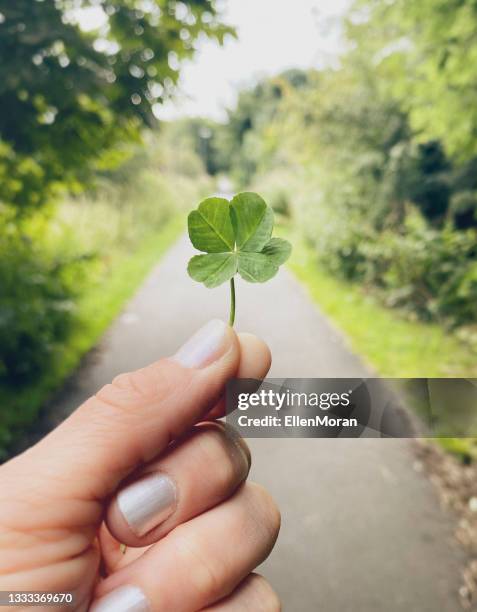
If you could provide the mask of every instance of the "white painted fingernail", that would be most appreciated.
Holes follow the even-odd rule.
[[[177,496],[175,484],[167,475],[156,473],[144,477],[122,489],[117,496],[118,506],[124,518],[135,535],[141,537],[160,524],[174,511]]]
[[[140,588],[134,586],[126,585],[115,589],[103,597],[98,600],[90,607],[89,612],[150,612],[151,608],[147,599]]]
[[[225,349],[224,340],[226,334],[227,326],[222,320],[214,319],[209,322],[197,331],[176,353],[172,359],[178,362],[185,367],[192,368],[199,368],[207,365],[222,355]]]

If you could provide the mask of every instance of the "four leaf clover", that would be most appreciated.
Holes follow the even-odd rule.
[[[230,202],[223,198],[209,198],[200,203],[198,209],[191,212],[188,218],[188,228],[190,239],[194,247],[205,254],[192,257],[188,266],[188,273],[195,280],[210,288],[218,286],[227,281],[231,282],[232,299],[231,324],[233,324],[235,312],[235,297],[234,276],[238,273],[247,282],[265,282],[273,277],[278,272],[279,266],[287,260],[291,252],[291,244],[284,239],[271,237],[273,226],[273,211],[257,193],[246,192],[236,195]]]

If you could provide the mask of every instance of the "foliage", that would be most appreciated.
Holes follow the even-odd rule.
[[[280,265],[287,260],[291,252],[291,245],[285,240],[271,237],[273,226],[273,211],[257,193],[242,193],[235,196],[230,203],[223,198],[208,198],[201,203],[196,211],[190,213],[188,219],[189,236],[195,248],[208,254],[195,256],[189,262],[188,271],[193,279],[203,283],[210,288],[215,287],[229,280],[238,272],[248,282],[264,282],[275,276]]]
[[[38,247],[38,234],[40,227],[27,234],[18,231],[11,226],[10,231],[3,232],[0,238],[0,285],[2,289],[0,301],[0,385],[21,385],[36,379],[48,368],[57,347],[70,333],[75,311],[75,300],[83,286],[87,256],[50,252]]]
[[[200,203],[198,209],[191,212],[188,217],[188,228],[190,240],[195,248],[207,254],[192,257],[188,266],[188,273],[195,280],[210,288],[216,287],[225,282],[231,281],[237,272],[247,282],[266,282],[276,275],[280,266],[288,259],[291,253],[291,244],[280,238],[271,238],[274,220],[273,211],[257,193],[239,193],[230,202],[223,198],[209,198]],[[235,313],[235,292],[232,284],[232,302],[231,323],[233,324]]]
[[[180,134],[184,142],[187,142],[187,148],[200,158],[208,174],[212,176],[229,171],[230,167],[227,159],[224,155],[222,143],[223,133],[223,126],[210,119],[197,117],[175,120],[175,128]]]
[[[423,138],[414,131],[409,113],[399,100],[384,90],[368,64],[364,70],[362,53],[359,49],[345,59],[339,71],[311,72],[299,89],[287,88],[264,123],[252,122],[242,143],[242,155],[247,156],[246,141],[253,138],[255,155],[259,158],[251,175],[252,187],[261,191],[276,205],[284,202],[286,211],[315,247],[320,261],[338,276],[361,282],[367,291],[374,291],[386,305],[405,310],[409,316],[453,326],[477,322],[476,285],[477,174],[475,158],[459,159],[447,155],[441,140]],[[241,117],[243,112],[239,102],[236,113]],[[255,106],[261,107],[260,99],[255,98]],[[247,164],[243,171],[246,176],[250,169]]]
[[[383,302],[390,307],[398,307],[407,311],[410,317],[417,317],[429,321],[436,320],[451,326],[475,322],[476,316],[475,304],[477,299],[477,233],[473,230],[458,232],[447,227],[440,231],[427,226],[423,219],[416,215],[407,217],[404,233],[387,230],[380,233],[369,232],[364,240],[363,233],[351,232],[347,236],[343,233],[328,244],[326,252],[320,259],[327,262],[340,276],[362,283],[364,287],[369,287],[382,297]]]
[[[193,55],[195,39],[204,34],[221,40],[231,30],[220,24],[214,0],[152,0],[148,2],[132,0],[0,0],[0,54],[8,59],[0,68],[0,202],[23,212],[52,200],[65,188],[78,191],[92,176],[92,171],[116,165],[128,152],[124,143],[138,140],[140,127],[154,124],[154,107],[170,95],[177,80],[182,60]],[[81,18],[93,10],[97,23],[94,29],[86,31],[80,27]]]
[[[211,135],[216,171],[228,171],[236,180],[241,187],[248,184],[252,178],[266,163],[268,153],[265,142],[260,137],[261,130],[266,130],[277,115],[282,101],[287,97],[292,90],[299,91],[306,87],[311,75],[305,71],[297,69],[290,69],[274,77],[260,81],[250,89],[243,89],[239,94],[236,107],[229,111],[225,126],[208,123],[208,128],[211,132]]]
[[[409,110],[413,127],[422,132],[425,138],[439,139],[450,153],[464,159],[477,153],[477,111],[474,103],[475,95],[475,66],[477,59],[477,41],[475,34],[477,23],[477,6],[473,0],[392,0],[385,2],[377,0],[357,0],[349,19],[348,35],[382,83],[382,87],[389,90],[402,101],[402,106]]]
[[[459,335],[452,333],[435,323],[425,323],[403,317],[383,305],[373,293],[364,293],[359,283],[351,283],[336,277],[317,258],[315,249],[297,235],[292,234],[294,246],[294,255],[290,262],[291,269],[304,284],[321,309],[346,335],[354,351],[370,364],[372,369],[384,377],[465,377],[474,378],[477,374],[477,343],[471,344],[462,341]]]

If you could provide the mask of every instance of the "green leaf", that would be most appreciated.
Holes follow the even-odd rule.
[[[212,253],[214,254],[200,255],[192,257],[188,265],[188,273],[194,280],[204,283],[206,287],[212,288],[218,286],[232,278],[237,273],[237,254],[233,253]]]
[[[265,282],[271,279],[278,271],[278,266],[274,263],[272,259],[262,253],[240,252],[238,256],[238,271],[243,279],[249,282]]]
[[[230,206],[228,200],[221,198],[208,198],[199,205],[198,209],[191,212],[188,217],[188,228],[190,240],[196,249],[209,253],[221,253],[229,251],[233,251],[235,242],[234,229],[232,225],[230,213]]]
[[[275,276],[279,268],[290,256],[291,246],[287,241],[280,238],[271,238],[273,226],[273,212],[259,195],[252,193],[242,193],[235,196],[230,204],[226,200],[219,198],[210,198],[201,203],[196,211],[190,213],[188,223],[190,237],[194,246],[208,254],[195,256],[190,260],[188,268],[189,275],[195,280],[203,283],[208,287],[215,287],[231,279],[238,272],[247,282],[264,282]]]
[[[270,239],[273,227],[273,211],[257,193],[246,192],[237,195],[232,199],[231,208],[233,226],[235,233],[235,238],[238,250],[250,252],[260,252]]]
[[[283,239],[279,238],[271,238],[269,242],[265,246],[262,251],[262,254],[266,255],[275,265],[279,266],[286,262],[290,256],[292,248],[289,242]]]

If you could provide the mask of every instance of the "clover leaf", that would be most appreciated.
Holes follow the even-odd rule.
[[[195,280],[210,288],[216,287],[230,280],[231,300],[230,325],[233,325],[235,317],[235,290],[234,277],[237,273],[247,282],[265,282],[275,276],[279,268],[291,255],[291,244],[284,239],[271,237],[273,228],[273,211],[257,193],[246,192],[238,194],[230,201],[215,197],[204,200],[188,217],[188,228],[190,240],[196,249],[205,253],[191,258],[188,265],[188,273]]]

